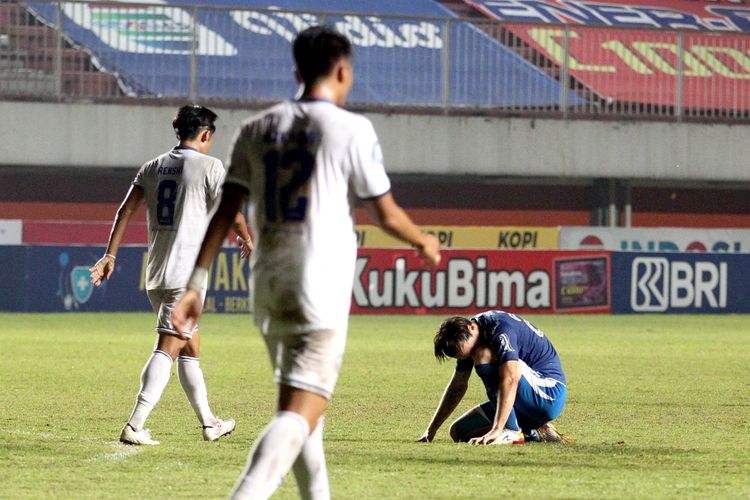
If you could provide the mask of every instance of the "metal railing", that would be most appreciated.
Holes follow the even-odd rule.
[[[290,44],[295,35],[310,24],[330,23],[353,40],[357,79],[349,102],[359,106],[433,110],[582,117],[748,121],[750,117],[750,36],[725,33],[500,23],[493,20],[290,11],[138,2],[132,3],[69,1],[20,2],[0,0],[0,98],[57,99],[187,98],[193,100],[242,103],[279,100],[295,94]]]

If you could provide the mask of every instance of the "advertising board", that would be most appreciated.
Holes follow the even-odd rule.
[[[748,267],[748,256],[739,254],[650,253],[631,253],[620,252],[612,254],[613,313],[727,313],[750,312],[750,295],[745,291],[750,275]]]
[[[22,242],[22,229],[23,225],[21,220],[11,220],[5,219],[0,221],[0,245],[20,245]]]
[[[610,256],[608,252],[566,252],[550,251],[444,250],[440,266],[434,271],[425,270],[413,251],[374,249],[360,249],[356,267],[352,309],[353,313],[467,314],[486,309],[501,309],[512,312],[528,313],[575,312],[608,312],[610,308],[610,291],[609,276]]]
[[[4,284],[0,298],[0,310],[45,312],[84,311],[149,311],[151,308],[145,293],[146,247],[124,247],[118,252],[116,269],[110,280],[97,287],[91,286],[88,268],[99,259],[105,250],[101,247],[16,246],[11,247],[0,247],[0,259],[12,265],[4,266],[1,276]],[[210,271],[207,295],[204,310],[220,312],[246,312],[250,311],[249,266],[247,259],[240,259],[239,250],[222,248]]]
[[[352,314],[411,314],[470,315],[482,310],[499,309],[519,313],[750,313],[750,295],[745,290],[750,279],[750,255],[739,253],[662,253],[590,251],[519,251],[445,249],[438,269],[425,270],[413,249],[359,249],[352,298]],[[112,279],[95,288],[90,284],[88,267],[104,252],[102,247],[20,246],[0,246],[0,259],[8,265],[0,266],[0,310],[33,312],[118,311],[150,311],[145,292],[146,247],[125,247],[120,250]],[[211,312],[241,313],[251,311],[252,290],[248,264],[235,249],[222,249],[210,271],[205,310]]]
[[[479,226],[423,226],[422,229],[435,235],[439,240],[443,248],[466,249],[516,249],[520,250],[529,249],[557,249],[559,245],[559,231],[557,227]],[[408,244],[389,235],[377,226],[369,225],[357,225],[355,229],[357,233],[358,247],[363,248],[408,248]]]
[[[560,227],[560,249],[569,250],[587,250],[598,249],[614,251],[662,252],[709,252],[750,253],[750,230],[738,229],[663,228],[628,228],[582,227]]]

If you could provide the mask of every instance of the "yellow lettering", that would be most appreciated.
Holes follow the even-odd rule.
[[[214,263],[215,261],[211,263],[211,264],[208,271],[207,292],[209,292],[213,290],[212,284],[213,282]]]
[[[528,30],[528,33],[535,41],[543,47],[558,64],[563,64],[565,54],[565,50],[554,38],[565,37],[565,30],[552,29],[535,28]],[[575,58],[567,53],[567,62],[568,68],[572,71],[616,72],[615,66],[604,66],[589,64],[582,64]],[[570,39],[577,39],[581,37],[577,32],[570,30],[569,35]]]
[[[247,291],[247,281],[245,273],[245,264],[247,260],[241,258],[240,252],[232,252],[232,291]]]
[[[671,43],[655,42],[633,42],[632,46],[647,60],[656,68],[660,71],[666,74],[673,75],[677,75],[677,70],[668,63],[661,55],[658,50],[666,50],[677,56],[677,46]],[[695,77],[693,76],[708,77],[712,76],[712,72],[707,68],[696,58],[689,52],[683,50],[682,55],[682,62],[690,69],[684,73],[684,76]]]
[[[750,79],[750,59],[742,51],[728,47],[711,47],[693,46],[691,50],[714,70],[718,74],[725,77],[733,79]],[[738,73],[733,71],[716,56],[717,53],[727,55],[745,71],[744,73]]]
[[[148,262],[148,252],[144,252],[142,257],[142,261],[140,277],[139,290],[143,291],[145,288],[147,272]]]
[[[624,44],[618,40],[612,40],[602,44],[602,48],[606,50],[610,50],[616,54],[627,66],[637,73],[647,75],[653,74],[653,71],[644,63],[640,59],[637,55]]]
[[[247,297],[229,296],[224,299],[224,312],[228,313],[239,312],[249,312],[249,298]]]
[[[209,296],[207,296],[205,301],[204,303],[203,312],[216,312],[216,310],[215,297]]]
[[[358,247],[365,247],[366,235],[366,230],[362,229],[364,230],[356,230],[355,232],[357,237],[357,241]]]
[[[213,267],[215,271],[214,280],[214,291],[225,290],[229,290],[230,280],[227,257],[226,258],[226,253],[222,252],[218,254]]]
[[[453,245],[452,244],[453,232],[444,230],[427,230],[427,232],[435,236],[439,241],[441,246],[449,248]]]

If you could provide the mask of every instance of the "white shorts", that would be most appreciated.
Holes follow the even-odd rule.
[[[286,385],[318,394],[329,400],[332,396],[343,360],[346,340],[346,331],[323,330],[303,333],[288,333],[282,334],[268,333],[263,335],[274,370],[274,378],[276,383]]]
[[[153,309],[157,314],[157,323],[155,329],[158,334],[178,335],[172,323],[172,310],[185,292],[186,288],[178,288],[176,289],[157,289],[147,290],[148,297]],[[198,325],[196,322],[189,334],[191,336],[198,331]],[[205,302],[206,291],[203,289],[201,297],[203,302]]]

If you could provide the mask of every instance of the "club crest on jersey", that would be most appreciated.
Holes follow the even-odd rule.
[[[74,298],[77,303],[82,304],[88,301],[93,292],[93,286],[89,279],[90,273],[87,266],[74,266],[70,274],[71,289]]]
[[[503,353],[511,352],[515,351],[514,350],[507,335],[507,334],[502,333],[499,337],[499,344],[500,348]]]

